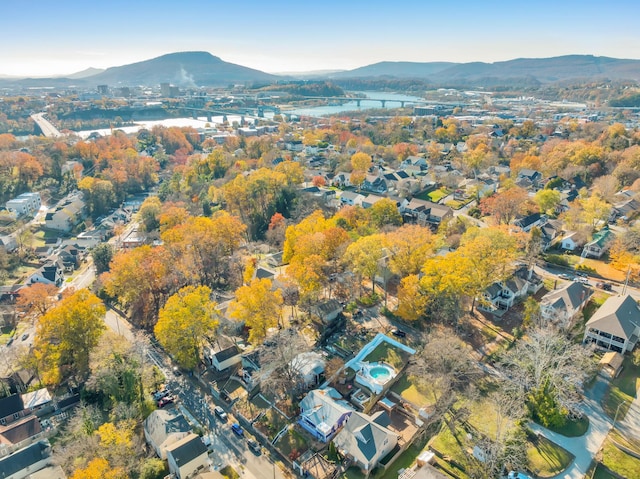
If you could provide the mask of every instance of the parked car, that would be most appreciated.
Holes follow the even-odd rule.
[[[588,277],[587,273],[578,271],[577,273],[576,271],[576,274],[577,276],[586,278]]]
[[[573,278],[573,277],[565,273],[560,273],[562,274],[558,274],[558,277],[562,279],[568,280],[572,280]]]
[[[392,330],[392,334],[395,336],[402,338],[406,337],[406,332],[396,328],[397,329]]]
[[[225,411],[219,406],[215,406],[214,408],[214,412],[215,414],[220,420],[225,421],[227,420],[227,415]]]
[[[585,277],[578,277],[574,279],[574,281],[582,283],[587,285],[589,284],[589,280]]]
[[[596,282],[596,287],[600,288],[606,291],[612,291],[612,285],[609,283],[602,282],[598,282],[597,284]]]
[[[181,376],[182,374],[178,367],[176,366],[174,366],[173,369],[173,374],[176,376]]]
[[[162,408],[167,405],[170,404],[174,403],[174,398],[171,396],[168,396],[164,397],[158,401],[158,408]]]
[[[244,436],[244,432],[240,425],[238,423],[234,423],[233,425],[232,423],[231,429],[237,436],[242,437]]]
[[[13,342],[14,338],[12,337],[14,336],[10,337],[6,344],[6,346],[10,346]]]
[[[153,393],[153,397],[155,401],[158,401],[167,396],[171,393],[170,392],[168,389],[162,389],[164,390],[157,391]]]
[[[258,443],[258,442],[250,438],[247,442],[249,449],[251,449],[256,455],[260,455],[262,451],[261,447]]]

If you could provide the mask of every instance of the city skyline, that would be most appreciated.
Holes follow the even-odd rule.
[[[502,0],[479,2],[460,0],[454,7],[434,2],[403,1],[394,3],[356,0],[346,3],[329,0],[321,4],[303,4],[282,0],[263,2],[248,0],[241,4],[215,3],[202,0],[186,0],[178,5],[168,0],[129,2],[115,0],[99,8],[87,8],[86,3],[75,0],[58,3],[34,0],[26,10],[22,1],[10,0],[3,5],[4,19],[0,42],[11,47],[0,49],[0,75],[19,76],[48,76],[73,74],[90,67],[105,68],[132,63],[179,51],[206,51],[226,61],[271,73],[351,69],[382,61],[411,61],[492,62],[523,58],[542,58],[573,54],[588,54],[621,58],[640,58],[637,46],[640,40],[635,23],[640,4],[626,0],[613,0],[604,9],[602,2],[593,0],[555,2],[540,0],[534,6],[518,5]]]

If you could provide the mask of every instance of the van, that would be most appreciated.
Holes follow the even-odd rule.
[[[214,412],[217,417],[222,421],[226,421],[227,419],[227,415],[225,411],[219,406],[215,406],[214,408]]]

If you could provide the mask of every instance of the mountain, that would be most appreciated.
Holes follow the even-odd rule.
[[[64,77],[71,79],[82,79],[90,77],[101,73],[105,71],[105,69],[100,69],[91,67],[84,70],[68,75],[64,75]]]
[[[391,77],[400,78],[426,78],[458,64],[449,62],[429,62],[425,63],[415,62],[400,62],[385,61],[357,68],[353,70],[342,71],[329,76],[337,79],[348,78]]]
[[[549,58],[523,58],[500,62],[490,63],[479,62],[463,63],[430,62],[426,63],[398,62],[382,62],[339,73],[332,77],[341,79],[352,78],[368,78],[381,77],[425,79],[438,84],[493,85],[513,83],[530,84],[550,83],[571,80],[598,79],[623,80],[640,80],[640,60],[619,59],[589,55],[569,55]]]
[[[185,87],[225,85],[232,83],[259,82],[271,82],[276,80],[280,77],[257,70],[224,61],[208,52],[180,52],[165,55],[141,62],[110,68],[98,74],[85,79],[93,84],[124,85],[152,85],[166,82],[178,86]]]

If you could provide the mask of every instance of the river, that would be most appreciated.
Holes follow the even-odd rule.
[[[300,116],[321,117],[329,115],[335,115],[350,111],[360,111],[383,108],[380,101],[361,99],[359,108],[356,101],[350,101],[340,105],[331,105],[283,110],[282,113]],[[161,125],[167,127],[176,126],[181,127],[210,128],[222,123],[223,116],[213,116],[211,122],[207,121],[206,117],[192,118],[174,118],[151,121],[136,121],[134,125],[117,128],[129,134],[134,133],[143,128],[149,129],[156,125]],[[399,108],[400,104],[396,101],[404,101],[408,103],[418,101],[423,102],[424,98],[396,93],[369,91],[353,91],[345,93],[352,95],[356,95],[383,100],[396,100],[385,104],[384,109]],[[110,134],[112,130],[108,129],[88,130],[76,132],[77,135],[84,139],[95,133],[105,136]],[[241,119],[241,115],[229,115],[227,119],[230,124]],[[265,118],[273,118],[273,112],[266,112]]]

